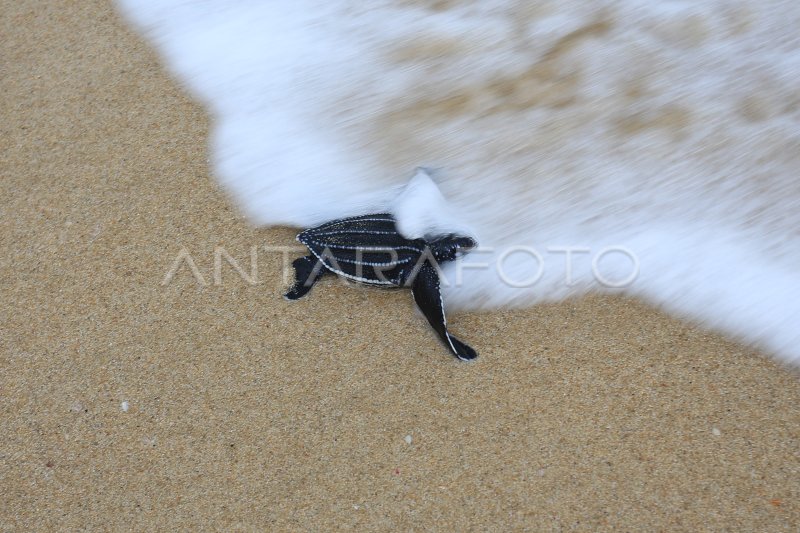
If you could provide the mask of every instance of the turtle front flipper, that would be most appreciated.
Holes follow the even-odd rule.
[[[440,291],[440,282],[437,271],[427,260],[413,280],[412,291],[416,304],[422,311],[430,324],[439,335],[445,344],[451,349],[455,356],[462,360],[471,360],[477,357],[476,351],[448,333],[446,323],[446,319]]]
[[[308,255],[294,260],[292,264],[294,268],[296,281],[290,289],[284,296],[288,300],[296,300],[306,295],[314,284],[328,271],[321,262],[318,263],[317,258],[312,255]]]

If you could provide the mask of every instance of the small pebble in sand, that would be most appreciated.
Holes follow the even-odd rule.
[[[409,434],[404,437],[404,441],[409,445],[411,445],[413,440],[412,436]]]
[[[712,428],[712,434],[715,436],[719,436],[721,435],[721,431],[717,428],[716,427]]]
[[[128,412],[129,408],[129,402],[127,401],[123,401],[120,406],[122,411],[124,412]]]

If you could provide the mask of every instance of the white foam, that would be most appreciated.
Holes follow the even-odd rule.
[[[409,238],[418,238],[433,237],[449,233],[454,233],[462,235],[470,235],[475,234],[461,215],[455,212],[443,196],[432,178],[430,169],[420,167],[416,169],[415,173],[403,190],[393,200],[389,208],[397,220],[398,230],[405,236]]]
[[[493,252],[467,256],[471,262],[496,263],[512,246],[532,247],[542,260],[541,278],[532,288],[513,288],[502,282],[496,269],[464,269],[463,284],[446,288],[449,309],[532,304],[596,290],[626,291],[671,311],[766,348],[787,361],[800,363],[800,59],[800,4],[790,0],[730,3],[724,0],[651,2],[640,0],[561,1],[491,0],[416,1],[298,0],[294,2],[119,0],[120,5],[161,51],[171,69],[210,110],[215,120],[212,144],[214,168],[222,184],[256,223],[308,226],[342,216],[394,208],[403,231],[416,235],[447,230],[468,231]],[[637,279],[623,290],[598,285],[592,262],[608,246],[625,247],[635,255],[640,270]],[[506,277],[519,281],[538,273],[538,261],[532,252],[519,250],[503,258]],[[610,279],[624,279],[633,265],[622,253],[608,253],[594,266]],[[415,166],[444,167],[435,177],[439,190],[420,176],[400,195]],[[590,252],[574,254],[573,284],[565,281],[565,247],[583,247]],[[456,277],[455,264],[445,272]]]

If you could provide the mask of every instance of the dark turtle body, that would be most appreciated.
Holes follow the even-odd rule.
[[[312,254],[293,261],[296,277],[295,283],[285,295],[286,299],[295,300],[305,296],[317,280],[327,273],[333,273],[357,282],[381,287],[410,287],[416,303],[445,344],[461,360],[472,360],[478,355],[473,349],[448,333],[440,288],[438,264],[456,259],[461,254],[477,245],[471,237],[448,234],[431,239],[408,239],[399,233],[393,216],[389,214],[372,214],[332,221],[304,231],[296,239],[307,247]]]

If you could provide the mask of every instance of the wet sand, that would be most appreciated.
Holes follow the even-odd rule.
[[[124,25],[110,4],[101,1],[44,3],[2,1],[1,190],[0,409],[0,524],[3,530],[109,529],[380,530],[679,530],[796,531],[800,526],[800,379],[760,353],[624,298],[590,298],[516,312],[453,315],[451,327],[482,353],[476,364],[462,364],[448,356],[414,308],[408,292],[375,291],[325,279],[308,299],[291,304],[282,299],[282,257],[264,247],[294,245],[292,228],[253,229],[215,184],[207,162],[209,118],[165,72],[154,52]],[[251,249],[256,249],[257,283],[248,283],[223,259],[220,279],[214,279],[214,252],[221,246],[249,272]],[[195,261],[202,284],[184,263],[167,285],[161,283],[184,248]]]

